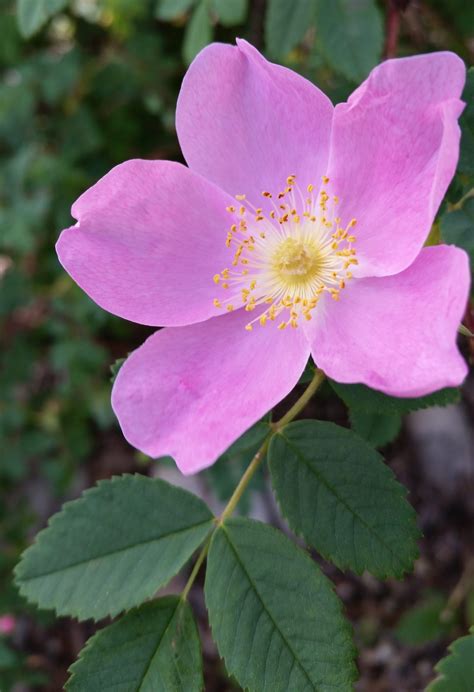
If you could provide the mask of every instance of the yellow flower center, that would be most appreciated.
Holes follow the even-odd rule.
[[[256,312],[256,316],[245,326],[250,332],[256,322],[263,326],[268,321],[278,320],[280,330],[290,326],[296,328],[301,317],[309,321],[323,293],[329,293],[334,300],[338,300],[341,291],[352,276],[351,268],[358,263],[354,246],[356,239],[350,230],[357,222],[353,218],[344,228],[335,212],[338,201],[337,196],[329,197],[325,187],[330,181],[325,176],[319,194],[314,194],[314,185],[309,184],[304,194],[297,185],[295,176],[288,176],[286,188],[275,196],[269,192],[262,192],[262,196],[269,201],[271,208],[267,214],[245,201],[245,195],[236,195],[238,205],[226,208],[233,217],[233,222],[227,234],[226,245],[234,250],[231,268],[226,268],[212,278],[224,292],[222,297],[213,299],[216,308],[232,311],[242,303],[248,312]]]
[[[289,236],[282,241],[277,247],[273,254],[271,261],[271,266],[276,280],[287,286],[288,290],[301,286],[313,280],[318,276],[322,266],[322,261],[318,243],[313,238],[307,238],[293,237]]]

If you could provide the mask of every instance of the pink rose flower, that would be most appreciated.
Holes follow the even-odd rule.
[[[455,171],[458,158],[465,64],[449,51],[389,61],[378,66],[346,102],[335,107],[317,87],[290,70],[270,63],[245,40],[235,46],[216,44],[204,48],[187,71],[178,100],[176,119],[179,140],[189,168],[175,162],[134,160],[118,165],[76,201],[71,212],[79,223],[63,231],[57,245],[59,260],[72,277],[97,304],[114,314],[145,325],[164,326],[128,358],[113,385],[112,404],[126,438],[134,446],[153,457],[172,455],[185,475],[210,466],[228,446],[295,387],[310,354],[328,376],[342,383],[360,382],[394,396],[419,396],[463,381],[467,368],[456,347],[456,336],[470,285],[466,253],[454,246],[423,247],[438,208]]]
[[[7,635],[11,634],[14,630],[16,625],[16,619],[11,615],[8,614],[0,616],[0,634],[4,634]]]

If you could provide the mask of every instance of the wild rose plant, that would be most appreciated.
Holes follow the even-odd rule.
[[[112,405],[129,444],[153,458],[172,456],[183,474],[193,474],[213,464],[233,444],[249,451],[249,465],[222,514],[215,518],[202,500],[159,479],[128,475],[102,482],[65,508],[24,555],[16,574],[23,595],[60,615],[99,619],[130,611],[92,637],[72,671],[69,690],[123,689],[194,691],[203,688],[200,644],[187,597],[206,560],[205,596],[212,633],[228,671],[243,688],[256,692],[351,689],[356,676],[352,635],[331,584],[308,554],[283,533],[252,519],[231,518],[251,478],[266,459],[278,504],[292,531],[337,567],[382,578],[403,576],[417,557],[417,523],[404,491],[373,448],[353,432],[330,423],[311,420],[293,422],[326,378],[345,401],[362,396],[372,410],[404,410],[453,400],[468,370],[455,342],[469,292],[469,263],[465,251],[451,245],[424,246],[458,161],[465,66],[455,54],[444,52],[386,61],[345,102],[335,107],[317,87],[285,67],[272,64],[247,42],[238,39],[236,46],[211,44],[198,55],[185,76],[177,104],[176,129],[187,166],[175,162],[134,160],[117,166],[78,199],[71,211],[77,222],[62,232],[57,245],[59,260],[76,283],[101,307],[122,318],[159,328],[122,366],[113,386]],[[184,591],[178,596],[155,596],[200,548]],[[308,386],[279,421],[265,415],[303,381]]]

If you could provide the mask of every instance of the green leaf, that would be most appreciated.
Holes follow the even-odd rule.
[[[176,597],[170,596],[144,605],[132,611],[113,624],[101,630],[88,641],[78,660],[70,669],[71,676],[65,688],[69,692],[102,692],[107,689],[123,692],[200,692],[203,688],[203,673],[199,637],[190,606]]]
[[[448,622],[443,621],[441,616],[446,604],[446,597],[441,593],[435,592],[427,595],[421,603],[417,603],[413,608],[404,613],[400,619],[394,632],[399,641],[408,646],[417,646],[444,636],[450,629],[452,625],[452,620]]]
[[[449,211],[442,215],[440,221],[442,238],[447,243],[456,245],[464,249],[468,254],[470,259],[471,271],[474,271],[474,196],[465,201],[461,209],[457,209],[453,211]]]
[[[158,0],[155,11],[155,17],[160,20],[165,21],[174,20],[186,14],[196,2],[196,0]]]
[[[316,23],[317,41],[321,51],[332,68],[353,81],[357,82],[365,79],[372,68],[379,62],[383,44],[383,29],[380,11],[373,0],[333,0],[329,3],[325,0],[318,0],[316,7]]]
[[[355,434],[334,424],[316,421],[299,421],[289,425],[271,439],[269,457],[272,481],[280,506],[292,529],[300,534],[326,558],[342,569],[351,568],[357,575],[366,570],[380,578],[391,576],[401,577],[404,572],[411,569],[418,553],[416,541],[419,536],[415,521],[415,512],[406,500],[406,490],[397,481],[378,453]]]
[[[426,692],[471,692],[474,688],[474,628],[471,628],[470,634],[455,641],[449,647],[450,655],[442,659],[435,667],[436,672],[440,674],[428,687]]]
[[[4,671],[19,665],[21,660],[17,652],[11,649],[9,645],[4,641],[0,638],[0,673]]]
[[[315,0],[299,0],[293,3],[286,0],[269,0],[264,26],[267,51],[274,58],[281,58],[286,56],[302,39],[307,31],[314,22]]]
[[[183,56],[186,63],[190,64],[199,51],[212,41],[213,31],[210,20],[207,0],[202,0],[194,11],[191,18],[186,27],[183,43]]]
[[[212,526],[212,514],[204,502],[190,493],[160,480],[137,475],[126,475],[101,482],[77,500],[65,504],[61,512],[52,518],[48,527],[39,534],[36,542],[24,553],[16,571],[16,580],[22,595],[43,608],[54,608],[58,614],[78,617],[99,619],[107,615],[113,616],[146,600],[178,572],[205,538]]]
[[[343,384],[330,380],[330,383],[334,390],[350,409],[389,415],[402,414],[432,406],[445,406],[458,402],[460,397],[458,388],[445,388],[423,397],[405,398],[392,397],[361,384]]]
[[[468,174],[474,174],[474,66],[468,70],[466,82],[462,97],[463,101],[467,104],[460,120],[462,135],[461,142],[460,157],[458,167],[459,171]]]
[[[17,20],[20,33],[25,38],[29,38],[37,32],[50,18],[63,9],[69,4],[69,0],[17,0]]]
[[[227,27],[235,26],[244,22],[248,11],[248,0],[212,0],[211,7],[217,16],[220,24]]]
[[[359,435],[372,445],[376,447],[381,447],[393,441],[399,433],[401,428],[402,419],[399,414],[382,414],[375,412],[368,412],[357,409],[350,409],[349,414],[352,429]]]
[[[213,635],[228,670],[244,689],[254,692],[301,692],[315,690],[347,691],[356,677],[350,627],[341,612],[341,605],[330,583],[310,557],[280,532],[270,526],[251,520],[238,518],[229,520],[214,533],[209,553],[205,585],[205,596]]]

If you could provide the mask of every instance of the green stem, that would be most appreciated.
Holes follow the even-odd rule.
[[[216,521],[216,527],[220,525],[233,514],[244,492],[266,454],[271,438],[300,413],[317,390],[323,381],[325,377],[324,373],[320,370],[316,369],[314,376],[306,389],[301,396],[282,418],[271,426],[272,430],[254,456],[239,482],[221,515]],[[190,590],[205,559],[209,550],[212,533],[207,539],[197,559],[192,571],[181,595],[182,601],[186,600]]]
[[[260,464],[264,457],[268,447],[271,435],[269,435],[256,453],[240,480],[223,512],[218,520],[219,525],[223,523],[228,517],[232,515],[242,495]]]
[[[181,600],[185,601],[201,567],[206,557],[209,550],[212,534],[210,534],[207,539],[196,561],[186,584],[181,594]]]
[[[325,378],[324,372],[316,368],[313,378],[306,389],[301,396],[282,418],[273,425],[274,431],[277,432],[294,419],[304,408],[320,386]]]

